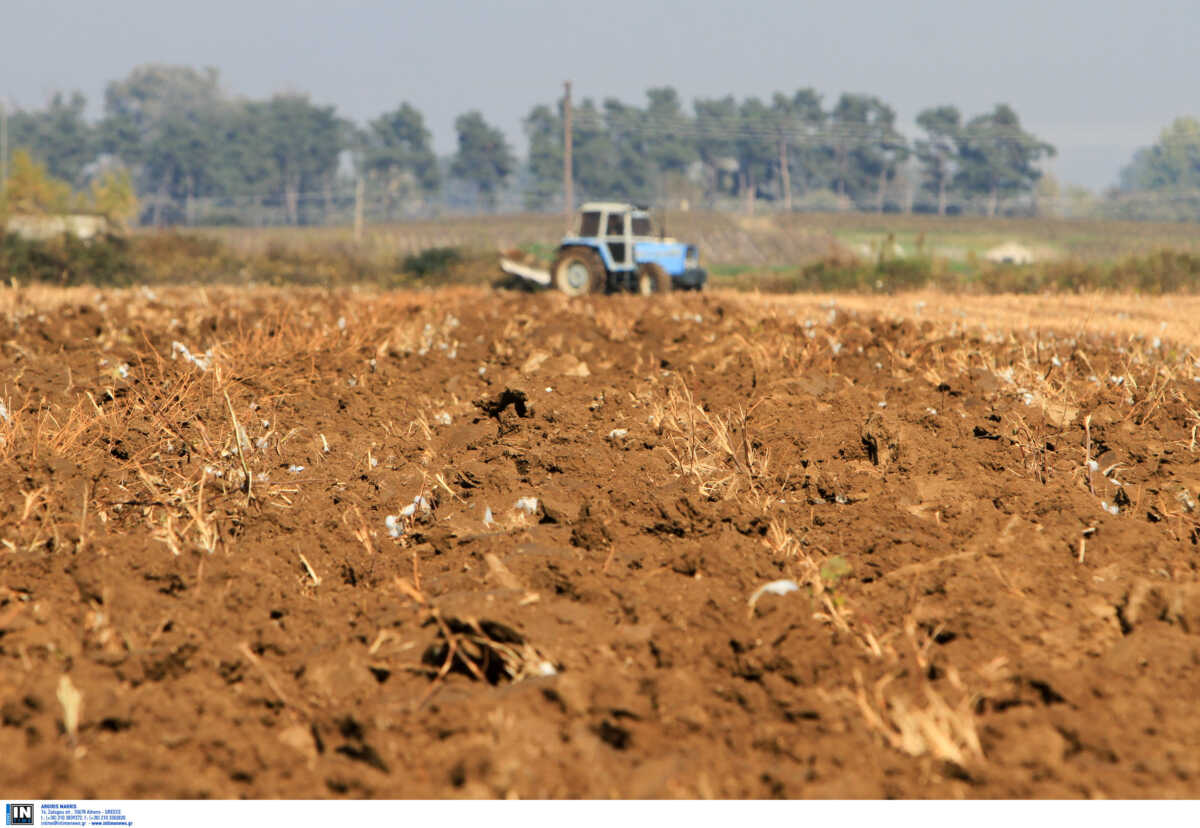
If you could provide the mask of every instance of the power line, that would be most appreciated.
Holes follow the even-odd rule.
[[[845,123],[809,123],[799,127],[785,123],[762,128],[748,124],[721,124],[708,121],[702,116],[691,118],[682,114],[674,123],[656,123],[648,113],[637,113],[638,122],[618,122],[609,115],[593,110],[577,110],[574,114],[577,131],[588,130],[610,134],[634,133],[641,136],[727,140],[787,140],[793,144],[825,145],[835,142],[868,142],[891,143],[906,138],[893,124]],[[1017,127],[964,127],[957,136],[949,137],[951,141],[960,140],[976,145],[1000,145],[1007,146],[1026,141],[1029,136]],[[625,118],[630,113],[622,113],[616,117]]]
[[[280,190],[265,190],[254,193],[242,193],[235,196],[214,195],[191,197],[190,202],[194,210],[254,208],[269,210],[283,210],[285,198]],[[1094,202],[1115,205],[1130,203],[1156,205],[1200,203],[1200,189],[1170,192],[1157,191],[1121,192],[1093,196]],[[337,189],[331,194],[318,190],[295,193],[293,197],[298,205],[330,205],[333,210],[352,211],[355,203],[355,180],[347,180],[344,189]],[[395,196],[379,192],[365,183],[362,201],[364,208],[382,208],[414,203],[436,205],[445,199],[435,197],[421,197],[414,194]],[[1000,195],[1004,199],[1022,198],[1042,204],[1072,205],[1088,200],[1064,195],[1039,195],[1027,192],[1014,195]],[[948,193],[947,205],[986,203],[991,196],[983,194],[969,196],[961,194]],[[532,186],[514,186],[499,194],[515,200],[535,190]],[[142,200],[146,202],[163,201],[179,205],[186,204],[190,199],[152,194]],[[808,188],[807,195],[829,192],[822,188]],[[877,194],[873,191],[868,197],[873,203]],[[916,203],[924,203],[918,197]]]
[[[6,101],[0,98],[0,195],[7,189],[8,170],[8,111]]]

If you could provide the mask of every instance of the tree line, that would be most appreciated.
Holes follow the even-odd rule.
[[[626,199],[653,201],[689,193],[705,204],[725,198],[767,199],[792,210],[796,205],[830,209],[912,210],[919,201],[921,208],[946,214],[950,198],[979,202],[989,215],[996,214],[1003,200],[1031,194],[1041,175],[1037,161],[1054,154],[1054,147],[1023,130],[1017,115],[1007,104],[966,120],[955,106],[931,107],[917,117],[923,134],[911,139],[898,130],[895,109],[874,95],[843,94],[827,109],[815,89],[802,89],[789,96],[778,92],[771,100],[723,98],[695,100],[689,113],[673,88],[649,89],[645,106],[638,108],[610,98],[599,105],[587,98],[573,113],[573,176],[585,194],[611,193]],[[523,122],[530,142],[528,207],[540,207],[553,200],[561,185],[563,105],[535,107]]]
[[[564,100],[534,105],[522,122],[530,149],[521,160],[502,131],[474,110],[455,119],[456,149],[450,158],[438,157],[423,113],[407,102],[360,125],[300,94],[279,94],[261,101],[232,97],[222,89],[217,70],[155,64],[142,66],[106,87],[101,118],[90,123],[83,94],[55,94],[43,109],[8,113],[9,146],[25,148],[55,176],[80,190],[120,169],[129,175],[141,203],[140,221],[147,224],[248,223],[322,223],[343,219],[353,211],[356,193],[368,192],[372,218],[391,219],[449,209],[562,209]],[[901,132],[894,108],[876,96],[844,93],[829,104],[812,88],[763,99],[726,97],[694,100],[689,108],[672,87],[650,88],[643,104],[585,99],[573,106],[572,172],[578,198],[613,198],[648,203],[688,203],[707,207],[768,201],[783,209],[844,209],[996,213],[1029,211],[1039,192],[1040,162],[1054,155],[1055,147],[1024,130],[1015,110],[1004,104],[968,117],[949,104],[928,108],[917,114],[918,135]],[[1200,124],[1178,126],[1167,149],[1140,152],[1123,178],[1130,190],[1190,186],[1179,182],[1178,142],[1196,144]]]

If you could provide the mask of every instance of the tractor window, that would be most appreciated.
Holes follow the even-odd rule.
[[[582,237],[593,237],[599,235],[600,221],[600,212],[585,212],[582,216],[580,235]]]
[[[636,236],[649,236],[653,235],[652,225],[649,217],[643,216],[635,216],[632,220],[632,233]]]
[[[624,235],[624,215],[619,213],[608,214],[606,235],[611,236],[619,236]]]

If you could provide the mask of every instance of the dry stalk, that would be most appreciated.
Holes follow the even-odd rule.
[[[321,580],[314,570],[312,566],[303,554],[298,551],[297,552],[299,559],[313,582],[314,586],[320,587]]]
[[[197,494],[197,504],[193,507],[189,502],[183,505],[192,519],[192,524],[198,529],[201,548],[209,554],[214,554],[219,540],[219,530],[216,524],[209,519],[210,515],[204,514],[203,497],[207,472],[203,471]]]
[[[229,415],[233,428],[234,441],[244,477],[244,491],[248,501],[253,497],[252,488],[252,477],[244,453],[243,432],[239,424],[227,391],[223,389],[223,393]]]
[[[60,678],[57,687],[56,696],[62,708],[63,727],[72,745],[76,742],[82,707],[83,697],[81,692],[76,688],[68,675],[64,673]]]
[[[1085,438],[1085,466],[1088,491],[1094,496],[1095,492],[1092,475],[1092,465],[1093,461],[1092,454],[1093,442],[1092,444],[1091,428],[1092,414],[1090,413],[1084,418]],[[1082,550],[1080,556],[1082,560]]]
[[[861,631],[853,621],[852,614],[838,598],[825,591],[823,583],[818,575],[814,581],[810,581],[810,586],[824,608],[824,612],[817,612],[812,615],[814,619],[830,624],[838,631],[850,636],[858,646],[874,658],[882,660],[885,656],[884,644],[890,635],[884,635],[884,642],[880,641],[869,627]],[[894,655],[894,650],[889,644],[886,655]]]
[[[424,412],[421,412],[415,419],[411,421],[408,427],[407,436],[411,437],[414,431],[418,431],[423,438],[424,442],[428,443],[432,441],[433,437],[432,429],[430,427],[428,419]]]
[[[366,523],[365,519],[357,505],[352,505],[347,512],[343,514],[343,524],[350,525],[350,516],[353,515],[357,520],[358,526],[352,529],[353,535],[363,546],[369,556],[374,557],[375,553],[371,532]]]
[[[309,712],[305,706],[297,702],[290,700],[273,674],[256,654],[252,650],[247,642],[242,642],[238,648],[239,652],[257,669],[270,689],[284,706],[289,706],[307,716]]]
[[[876,683],[869,698],[860,670],[855,670],[855,699],[869,727],[879,733],[890,747],[914,757],[929,755],[965,768],[972,761],[982,760],[983,754],[972,708],[972,699],[966,695],[957,706],[951,706],[941,694],[928,683],[924,685],[925,706],[917,707],[899,694],[885,695],[886,686],[902,674],[894,673],[886,675]]]
[[[481,622],[471,618],[460,619],[444,617],[439,609],[420,588],[417,562],[414,555],[414,576],[416,584],[398,575],[394,580],[397,589],[416,603],[422,614],[422,624],[435,624],[442,648],[429,650],[426,658],[440,659],[440,664],[432,675],[430,685],[414,705],[418,709],[424,706],[434,695],[447,675],[457,666],[473,678],[486,683],[494,680],[494,671],[498,669],[513,681],[554,674],[556,668],[519,634],[493,622]],[[496,630],[497,634],[490,634],[488,630]]]
[[[174,556],[178,557],[182,555],[182,550],[180,540],[174,526],[174,516],[167,510],[163,522],[155,528],[151,534],[152,539],[165,543]],[[151,525],[153,525],[153,517],[151,516]]]
[[[20,522],[25,522],[36,508],[48,505],[49,500],[46,494],[48,486],[42,486],[27,492],[21,491],[24,501],[24,506]]]
[[[708,496],[735,497],[743,488],[752,494],[758,491],[759,481],[766,475],[769,464],[769,453],[755,450],[749,436],[748,412],[738,408],[736,421],[706,411],[696,403],[686,385],[681,383],[678,389],[671,389],[658,417],[659,430],[668,435],[671,446],[665,448],[681,476],[695,478],[702,494]]]
[[[467,502],[451,489],[445,479],[443,473],[439,473],[434,476],[435,481],[439,487],[449,494],[451,498],[461,503]],[[428,478],[423,474],[423,490]],[[430,499],[432,500],[433,495],[431,491]]]
[[[89,497],[89,487],[86,483],[83,490],[81,515],[79,527],[79,541],[76,554],[81,554],[86,546],[87,538],[86,527]]]
[[[1190,432],[1191,438],[1188,448],[1191,453],[1196,453],[1197,449],[1197,435],[1200,430],[1200,412],[1195,408],[1189,408],[1187,410],[1189,417],[1193,422]]]
[[[1013,413],[1018,425],[1014,437],[1014,441],[1022,455],[1022,463],[1026,472],[1036,477],[1040,483],[1044,484],[1048,481],[1050,474],[1050,468],[1047,458],[1046,440],[1044,432],[1035,433],[1020,415]]]

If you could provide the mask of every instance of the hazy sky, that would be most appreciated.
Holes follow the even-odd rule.
[[[1015,108],[1027,129],[1057,145],[1060,154],[1050,167],[1063,181],[1098,188],[1110,185],[1136,148],[1150,143],[1174,117],[1200,112],[1200,2],[1196,0],[906,0],[844,0],[836,4],[767,0],[662,2],[658,0],[471,2],[452,0],[413,2],[274,0],[102,0],[0,0],[0,94],[19,106],[38,107],[55,90],[81,89],[98,112],[104,85],[142,63],[159,62],[217,67],[229,92],[256,97],[282,91],[302,91],[361,122],[408,100],[424,112],[440,152],[452,149],[454,116],[473,107],[504,128],[523,151],[520,120],[534,104],[555,100],[565,79],[573,79],[577,97],[609,97],[640,103],[647,86],[674,85],[688,103],[695,97],[760,95],[814,86],[830,104],[844,91],[876,94],[895,107],[906,126],[924,106],[952,102],[969,117],[1004,101]]]

